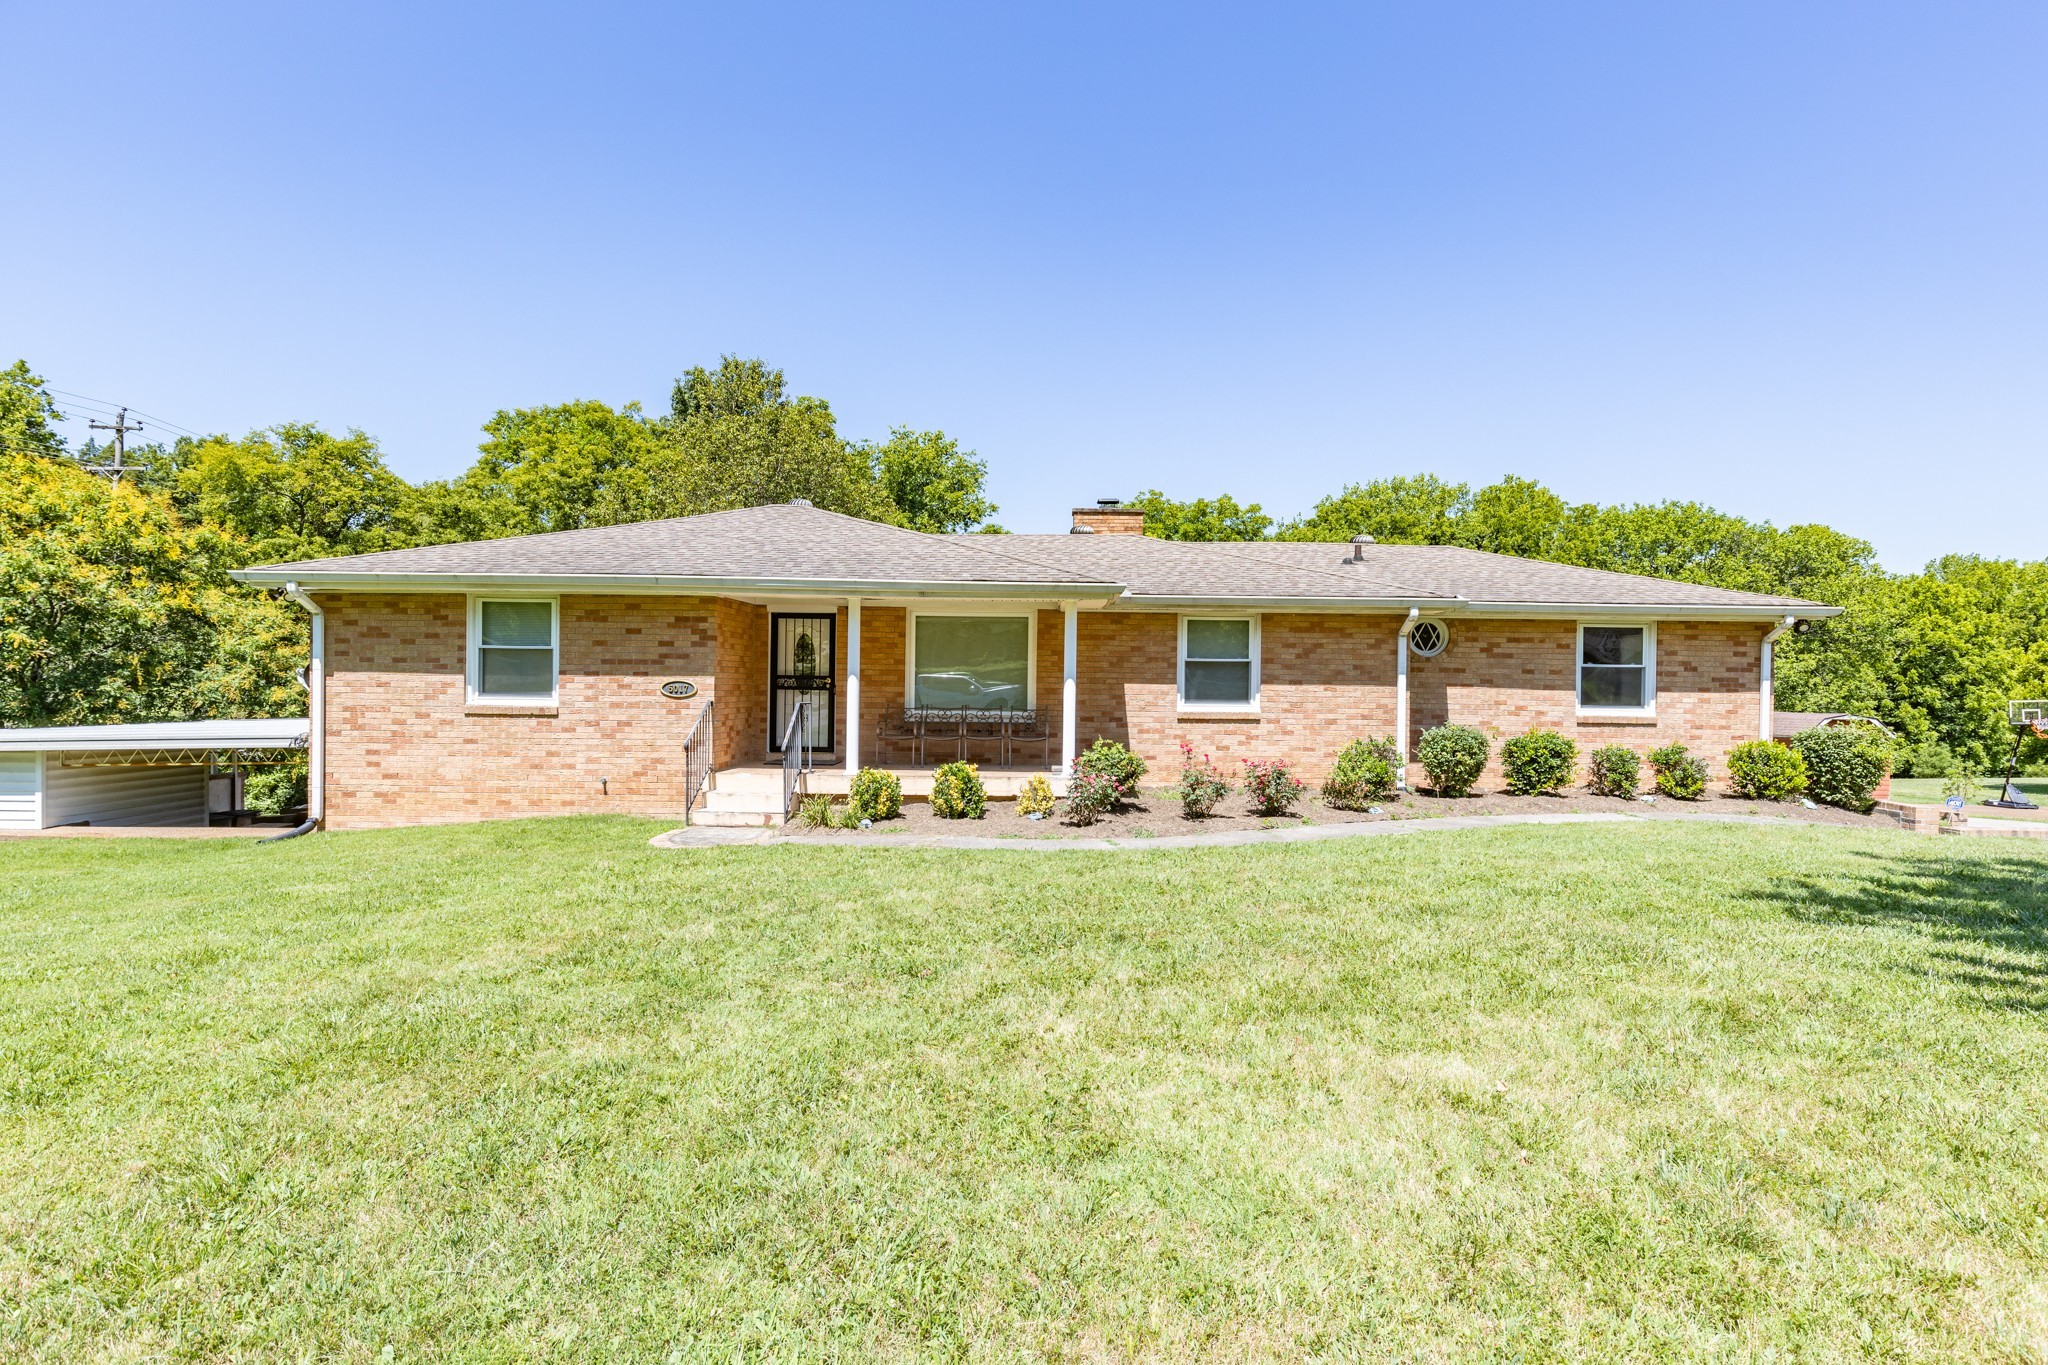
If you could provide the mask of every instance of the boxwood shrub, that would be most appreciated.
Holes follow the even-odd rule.
[[[1474,728],[1448,723],[1423,732],[1417,747],[1417,758],[1423,766],[1431,786],[1438,795],[1456,797],[1468,794],[1484,769],[1490,754],[1490,743],[1485,734]]]
[[[1688,753],[1684,745],[1675,743],[1652,751],[1648,757],[1656,776],[1656,785],[1660,793],[1678,800],[1698,800],[1704,793],[1709,775],[1706,762]]]
[[[1395,764],[1399,750],[1391,737],[1378,740],[1356,740],[1342,750],[1322,788],[1324,803],[1339,809],[1360,810],[1375,802],[1390,799],[1396,790]]]
[[[975,765],[956,761],[940,766],[935,773],[930,801],[934,815],[948,819],[980,819],[985,814],[986,792]]]
[[[1557,791],[1571,783],[1576,770],[1578,749],[1574,741],[1555,731],[1535,730],[1507,741],[1502,748],[1503,769],[1508,791],[1520,795],[1534,795]]]
[[[849,814],[854,823],[864,820],[876,821],[893,818],[900,814],[902,797],[900,779],[894,774],[882,769],[862,768],[856,775],[849,788]]]
[[[1626,799],[1633,798],[1637,793],[1640,779],[1641,759],[1635,751],[1619,744],[1596,749],[1588,758],[1588,787],[1595,794]]]
[[[1795,734],[1789,742],[1806,764],[1808,792],[1817,800],[1859,812],[1870,808],[1874,791],[1890,770],[1890,746],[1879,732],[1868,726],[1818,727]]]
[[[1738,745],[1729,753],[1728,764],[1732,788],[1738,796],[1748,799],[1783,801],[1805,790],[1808,779],[1806,765],[1799,752],[1785,745],[1766,740],[1751,740]]]

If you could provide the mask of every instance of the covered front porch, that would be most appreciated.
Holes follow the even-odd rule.
[[[803,599],[765,596],[757,601],[729,600],[722,604],[712,740],[716,758],[690,774],[694,813],[730,815],[730,823],[773,823],[784,815],[798,788],[810,794],[843,795],[863,766],[885,769],[900,778],[906,799],[927,799],[936,769],[951,760],[975,763],[991,799],[1010,800],[1033,775],[1046,776],[1062,792],[1075,755],[1078,602],[1017,599]]]

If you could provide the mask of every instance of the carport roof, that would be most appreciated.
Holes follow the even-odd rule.
[[[0,752],[97,752],[166,749],[201,750],[240,750],[304,747],[310,728],[305,718],[241,719],[48,727],[0,728]]]

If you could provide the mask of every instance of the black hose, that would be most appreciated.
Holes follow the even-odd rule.
[[[310,818],[294,828],[259,839],[258,843],[269,843],[296,838],[310,833],[319,828],[320,821],[316,818]]]

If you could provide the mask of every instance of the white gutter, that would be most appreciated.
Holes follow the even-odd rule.
[[[1747,605],[1660,604],[1481,602],[1458,598],[1289,597],[1204,595],[1200,596],[1127,594],[1116,604],[1123,607],[1174,610],[1193,608],[1227,608],[1305,613],[1427,610],[1433,615],[1499,618],[1573,620],[1595,617],[1714,621],[1776,619],[1786,611],[1785,604]],[[1818,604],[1800,604],[1799,616],[1815,619],[1837,615],[1842,609]]]
[[[1396,741],[1398,762],[1397,785],[1403,790],[1408,790],[1409,694],[1408,684],[1410,649],[1409,645],[1410,635],[1420,616],[1420,608],[1411,608],[1397,633]]]
[[[316,827],[324,820],[324,749],[324,612],[296,581],[288,581],[283,586],[284,595],[306,610],[310,617],[310,648],[306,679],[309,713],[308,741],[309,755],[307,826]]]
[[[1795,625],[1799,617],[1790,614],[1783,616],[1782,622],[1765,634],[1761,643],[1760,658],[1759,737],[1768,742],[1774,738],[1774,642]]]
[[[393,592],[462,592],[476,589],[565,590],[611,592],[629,590],[700,594],[779,592],[820,596],[1009,598],[1054,599],[1080,597],[1116,598],[1125,592],[1122,584],[1108,583],[985,581],[864,580],[624,575],[430,573],[294,572],[290,576],[260,568],[232,570],[230,578],[253,585],[270,587]]]

